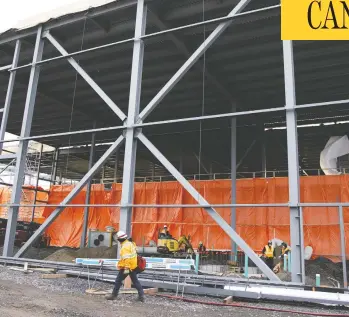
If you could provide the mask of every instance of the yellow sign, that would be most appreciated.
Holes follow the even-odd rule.
[[[281,0],[281,40],[349,40],[349,0]]]

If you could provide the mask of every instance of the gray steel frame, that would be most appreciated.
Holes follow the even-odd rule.
[[[152,207],[148,205],[132,205],[137,138],[142,141],[161,161],[177,179],[197,200],[200,205],[176,205],[185,208],[205,208],[207,211],[262,270],[271,280],[276,277],[236,233],[234,229],[234,208],[238,207],[279,206],[290,206],[291,224],[291,244],[293,248],[292,275],[293,282],[304,282],[303,240],[302,233],[302,206],[349,206],[349,204],[299,204],[299,186],[296,109],[348,103],[348,99],[329,102],[320,102],[311,104],[297,105],[295,96],[292,42],[284,41],[285,84],[286,98],[285,106],[269,109],[236,112],[236,108],[230,113],[143,123],[145,119],[232,22],[235,17],[271,10],[279,9],[280,5],[242,12],[251,0],[241,0],[227,16],[170,29],[167,29],[160,19],[158,26],[163,30],[150,34],[145,34],[146,4],[152,0],[126,0],[120,4],[119,2],[84,13],[46,23],[38,29],[23,30],[16,35],[0,40],[0,45],[10,41],[17,41],[12,65],[0,66],[0,71],[10,71],[10,79],[4,110],[3,121],[0,131],[0,145],[6,142],[20,141],[20,150],[17,156],[16,174],[11,203],[4,205],[10,207],[9,218],[4,247],[4,256],[12,255],[24,169],[24,164],[29,140],[39,140],[43,138],[116,130],[123,130],[126,136],[120,136],[83,178],[68,196],[58,205],[50,205],[58,207],[15,256],[20,257],[26,250],[55,219],[74,197],[89,181],[110,156],[119,149],[124,140],[126,140],[125,159],[123,174],[123,187],[121,203],[113,206],[121,206],[120,227],[130,233],[130,216],[133,207]],[[140,129],[147,126],[218,119],[232,117],[232,150],[231,154],[232,196],[232,204],[212,205],[205,201],[185,179],[153,145],[142,133]],[[234,122],[238,116],[275,112],[286,112],[289,173],[290,204],[261,204],[242,205],[236,204],[234,193],[236,170],[236,153],[234,153],[235,134]],[[30,136],[30,132],[40,65],[65,58],[100,96],[124,123],[124,125],[69,132]],[[144,47],[143,41],[148,38],[172,33],[181,30],[215,23],[221,23],[165,85],[139,115],[139,101],[141,90],[142,67]],[[64,25],[106,13],[137,5],[137,14],[134,38],[71,53],[66,52],[62,46],[50,35],[49,30]],[[117,45],[134,42],[134,46],[128,117],[124,114],[72,57]],[[30,78],[21,134],[19,138],[12,140],[4,140],[4,135],[12,93],[16,69],[31,67]],[[17,66],[20,47],[20,39],[37,33],[33,62],[27,65]],[[61,52],[61,56],[41,61],[43,46],[43,35]],[[232,228],[217,214],[213,207],[232,207]],[[187,53],[176,37],[172,36],[173,40],[183,52]],[[174,205],[152,205],[156,207],[170,208]],[[103,206],[86,203],[84,207]]]

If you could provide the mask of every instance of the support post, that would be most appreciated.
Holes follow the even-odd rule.
[[[284,72],[285,82],[285,92],[287,139],[288,169],[289,193],[290,215],[290,230],[292,253],[291,271],[292,275],[292,282],[300,283],[304,282],[303,278],[304,274],[303,270],[304,266],[304,259],[302,256],[304,247],[302,243],[303,239],[301,238],[303,222],[302,224],[300,208],[298,206],[300,201],[299,184],[299,165],[298,148],[297,125],[296,110],[295,112],[296,99],[295,84],[294,69],[293,48],[292,41],[283,41]]]
[[[6,96],[5,102],[3,110],[2,119],[0,130],[0,140],[4,140],[5,135],[7,127],[7,123],[9,115],[10,107],[11,104],[16,75],[16,71],[12,71],[14,72],[10,72],[9,81]],[[21,45],[21,41],[17,39],[12,63],[12,68],[17,68],[20,53]],[[1,141],[0,143],[0,155],[1,153],[3,148],[3,144]]]
[[[87,232],[88,227],[89,211],[90,206],[85,206],[84,211],[84,215],[83,226],[80,244],[80,248],[84,248],[86,244]],[[96,133],[93,133],[92,135],[90,151],[88,169],[89,170],[93,167],[94,159],[95,142],[96,138]],[[86,205],[90,204],[91,188],[91,179],[90,179],[87,184],[85,202]],[[93,127],[94,130],[96,127],[96,122],[94,122]]]
[[[261,150],[262,164],[261,168],[263,177],[266,178],[267,178],[267,170],[266,151],[266,141],[264,128],[264,124],[263,122],[259,128],[260,137],[261,141]]]
[[[275,281],[279,281],[279,279],[259,257],[248,245],[231,227],[217,212],[216,210],[211,207],[203,207],[209,215],[222,229],[245,253],[269,279]],[[198,203],[199,205],[203,205],[207,206],[209,204],[193,186],[178,171],[164,156],[145,136],[141,131],[138,135],[138,138],[148,149],[176,179]]]
[[[236,135],[237,131],[237,120],[235,116],[231,120],[231,203],[236,205],[236,182],[237,162],[237,139]],[[234,205],[231,209],[231,226],[234,231],[236,231],[236,208]],[[231,260],[237,261],[237,246],[235,242],[231,239],[231,247],[232,249]],[[236,107],[234,105],[232,111],[236,111]]]
[[[340,205],[338,211],[340,230],[341,252],[342,261],[343,277],[343,282],[344,288],[348,288],[347,272],[346,259],[346,253],[345,234],[344,222],[343,211],[343,207],[341,206]]]
[[[39,160],[38,165],[38,169],[36,177],[36,185],[34,193],[34,199],[33,201],[34,205],[32,209],[31,222],[33,222],[35,217],[35,213],[37,196],[39,183],[40,175],[40,171],[42,158],[43,148],[43,144],[41,144],[40,149]]]
[[[51,180],[51,184],[56,184],[57,170],[58,161],[59,157],[59,148],[56,148],[54,152],[52,168]]]
[[[117,181],[118,166],[119,164],[118,165],[119,161],[119,153],[118,150],[115,154],[114,170],[114,183],[118,182]]]
[[[141,37],[145,34],[146,26],[146,19],[147,9],[144,3],[144,0],[139,0],[137,4],[135,31],[132,64],[130,90],[129,98],[128,117],[126,123],[126,128],[125,137],[126,139],[123,172],[122,194],[121,199],[121,205],[131,204],[133,202],[134,182],[136,163],[136,154],[137,148],[136,129],[131,126],[136,123],[139,113],[141,90],[142,75],[143,69],[144,43]],[[125,231],[129,236],[131,233],[131,229],[132,207],[120,207],[120,216],[119,229]]]
[[[20,137],[22,138],[30,136],[33,115],[39,77],[40,68],[35,64],[42,59],[44,43],[42,36],[42,26],[39,26],[37,33],[33,57],[33,64],[31,68],[26,99]],[[13,187],[12,186],[11,204],[19,204],[21,198],[23,181],[25,176],[26,158],[29,140],[19,141],[18,153],[17,153],[16,164]],[[3,256],[9,257],[13,255],[13,250],[18,217],[19,207],[9,207],[8,219],[4,243]]]
[[[35,232],[31,237],[21,248],[16,254],[15,257],[19,257],[25,253],[26,251],[41,235],[60,214],[64,209],[66,204],[72,201],[75,197],[87,183],[100,169],[114,152],[120,148],[124,141],[124,137],[120,136],[109,148],[95,164],[73,189],[63,200],[61,203],[62,206],[56,208],[44,222]]]

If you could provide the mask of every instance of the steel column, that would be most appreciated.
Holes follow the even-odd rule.
[[[111,109],[123,122],[126,118],[126,116],[120,109],[110,98],[96,83],[83,69],[74,59],[70,57],[67,60],[71,65],[79,74],[92,88],[101,98]],[[58,42],[49,32],[45,32],[45,36],[58,51],[64,56],[68,55],[67,51],[61,46]]]
[[[146,118],[166,96],[180,80],[212,45],[217,39],[231,24],[233,20],[230,20],[219,24],[216,28],[199,47],[188,59],[183,65],[165,85],[143,110],[139,115],[140,121],[144,121]],[[228,15],[227,17],[232,17],[239,13],[248,5],[251,0],[241,0]]]
[[[340,230],[341,250],[342,263],[343,275],[343,282],[344,288],[348,288],[347,270],[346,261],[346,252],[345,233],[344,221],[343,212],[343,207],[341,206],[339,206],[338,210],[339,222]]]
[[[56,184],[57,170],[58,161],[59,157],[59,148],[56,148],[54,152],[52,168],[51,180],[51,184]]]
[[[33,222],[35,217],[35,213],[37,196],[40,177],[40,170],[42,158],[43,148],[43,144],[41,144],[40,149],[39,160],[38,164],[38,168],[36,180],[36,185],[34,195],[34,205],[32,209],[32,213],[31,220]]]
[[[263,173],[263,177],[266,178],[267,178],[267,169],[266,152],[266,143],[264,127],[264,123],[259,127],[259,131],[258,132],[260,136],[261,140],[261,150],[262,164],[261,169]]]
[[[9,81],[6,96],[5,102],[3,110],[2,119],[0,130],[0,140],[3,140],[5,136],[9,114],[11,102],[12,100],[13,91],[15,82],[16,73],[15,71],[10,73]],[[17,39],[12,63],[12,67],[17,67],[20,53],[21,45],[21,41]],[[0,154],[1,154],[3,147],[3,143],[0,143]]]
[[[114,172],[114,181],[116,184],[117,180],[118,167],[119,159],[119,153],[118,150],[115,154]]]
[[[237,161],[237,118],[235,117],[231,119],[231,204],[236,204],[236,183]],[[231,210],[231,226],[234,231],[236,231],[236,207],[232,207]],[[237,247],[236,243],[232,240],[231,241],[232,253],[231,260],[237,260]],[[236,107],[233,107],[232,111],[236,111]]]
[[[20,137],[26,137],[30,135],[36,96],[40,69],[35,63],[41,60],[43,52],[44,42],[42,38],[42,29],[41,25],[38,29],[34,51],[33,60],[33,65],[31,69],[30,74],[27,93]],[[22,191],[22,187],[25,175],[26,159],[27,150],[29,141],[20,141],[19,144],[16,161],[16,166],[14,178],[14,184],[12,188],[11,203],[16,204],[20,203]],[[10,207],[8,214],[8,219],[3,251],[3,256],[12,256],[13,252],[19,207]]]
[[[84,209],[84,216],[82,234],[81,238],[80,247],[81,248],[85,247],[86,243],[88,225],[89,213],[89,208],[87,205]],[[96,139],[96,135],[94,132],[92,135],[90,151],[88,169],[89,171],[93,167],[94,159],[94,155]],[[90,204],[91,186],[91,179],[90,179],[87,184],[85,202],[85,204]],[[94,124],[93,128],[97,127],[96,126],[96,122],[94,122]]]
[[[295,108],[296,102],[295,82],[294,69],[293,48],[292,41],[283,41],[284,74],[285,80],[285,93],[287,137],[288,169],[289,193],[290,215],[290,229],[292,253],[291,274],[292,272],[292,282],[297,282],[302,283],[304,274],[303,269],[304,265],[303,250],[304,246],[302,243],[303,238],[301,237],[303,222],[302,224],[300,209],[298,205],[300,201],[299,182],[299,165],[298,148],[297,121]]]
[[[64,205],[69,203],[81,190],[88,182],[100,169],[114,152],[119,149],[122,144],[124,140],[124,136],[120,136],[109,148],[102,156],[93,166],[88,172],[73,189],[63,200],[60,207],[56,208],[44,222],[36,231],[32,236],[21,248],[16,254],[15,257],[19,257],[25,253],[27,249],[31,246],[60,214],[64,210],[65,206]]]
[[[225,232],[245,253],[270,280],[279,281],[278,277],[272,272],[269,268],[248,245],[212,207],[203,207],[206,211],[212,218]],[[144,135],[143,133],[139,133],[138,138],[148,149],[163,165],[176,179],[193,198],[197,201],[199,205],[207,205],[208,203],[192,185],[179,172],[164,156]]]
[[[137,130],[131,126],[136,123],[138,117],[140,104],[141,87],[143,67],[144,43],[140,37],[145,34],[146,26],[146,20],[147,8],[144,3],[144,0],[139,0],[137,6],[133,54],[131,76],[128,113],[125,135],[126,139],[124,160],[123,173],[123,180],[121,202],[122,206],[133,202],[134,182],[136,163],[137,140],[135,136]],[[119,229],[125,231],[129,236],[131,233],[131,225],[132,207],[121,207],[120,212],[120,216]]]

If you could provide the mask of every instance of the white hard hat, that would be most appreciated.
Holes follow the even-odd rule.
[[[117,237],[117,239],[127,239],[127,234],[123,231],[118,231],[116,235]]]
[[[164,228],[167,228],[167,225],[164,225]]]

